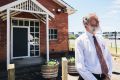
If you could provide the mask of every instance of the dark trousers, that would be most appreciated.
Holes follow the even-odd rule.
[[[106,75],[101,75],[101,78],[100,75],[96,74],[92,74],[98,79],[96,80],[111,80],[109,79],[108,79]],[[84,80],[80,75],[78,80]]]

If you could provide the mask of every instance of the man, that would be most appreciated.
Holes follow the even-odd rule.
[[[111,79],[112,71],[112,57],[108,50],[106,46],[103,38],[97,34],[95,33],[99,30],[100,26],[99,28],[99,22],[98,17],[94,14],[89,14],[89,15],[83,18],[83,23],[85,27],[86,31],[85,33],[78,37],[75,41],[75,57],[76,63],[75,61],[77,72],[78,70],[79,76],[80,74],[79,80],[109,80]]]

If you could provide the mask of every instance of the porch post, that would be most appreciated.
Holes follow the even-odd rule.
[[[10,9],[7,9],[7,35],[6,40],[7,38],[7,44],[6,42],[7,46],[6,44],[7,48],[6,46],[7,50],[6,48],[7,52],[7,68],[8,70],[8,66],[10,63]]]
[[[50,15],[46,14],[46,45],[47,49],[46,47],[47,51],[46,49],[47,55],[47,63],[49,60],[49,16]]]

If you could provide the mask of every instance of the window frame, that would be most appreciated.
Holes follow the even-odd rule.
[[[58,40],[58,30],[57,28],[49,28],[49,40]],[[55,30],[57,30],[57,33],[55,35]],[[53,30],[53,33],[51,33],[51,30]],[[55,38],[54,36],[57,36],[57,38]],[[51,37],[52,35],[53,37],[52,39]]]

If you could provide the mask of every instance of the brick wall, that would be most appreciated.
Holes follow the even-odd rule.
[[[55,19],[51,19],[50,23],[49,24],[49,28],[56,28],[58,31],[58,40],[50,40],[50,51],[54,49],[55,52],[59,52],[61,51],[68,52],[68,14],[66,13],[56,13],[52,11],[52,9],[56,9],[61,8],[59,5],[54,2],[50,0],[38,0],[41,4],[51,11],[55,16]],[[3,60],[5,60],[6,56],[6,20],[4,23],[1,19],[0,21],[0,61]],[[45,53],[46,53],[46,25],[42,22],[40,22],[40,47],[41,55]],[[36,18],[32,15],[28,13],[22,13],[20,14],[14,17],[28,18],[31,18],[35,19]]]
[[[3,22],[0,18],[0,62],[1,62],[6,59],[6,22]]]
[[[37,0],[50,11],[55,15],[55,19],[52,19],[50,22],[49,26],[50,28],[54,28],[58,29],[58,40],[51,40],[50,43],[50,52],[53,48],[55,52],[58,52],[63,51],[68,52],[68,14],[66,13],[57,13],[53,11],[53,9],[57,9],[62,7],[60,6],[51,0]],[[41,47],[43,43],[45,46],[45,42],[41,40]],[[41,49],[42,53],[43,52],[46,50]],[[45,32],[45,28],[44,31],[43,32]],[[41,36],[44,37],[46,36]],[[44,33],[40,33],[42,34]]]

